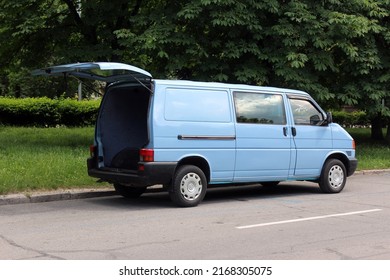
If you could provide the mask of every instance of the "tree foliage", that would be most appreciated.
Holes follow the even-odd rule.
[[[276,86],[302,89],[314,95],[324,107],[330,108],[351,105],[365,111],[372,122],[374,136],[381,138],[381,126],[390,119],[389,68],[389,53],[390,31],[389,22],[390,0],[317,0],[185,0],[181,1],[155,0],[148,1],[136,0],[87,1],[83,0],[17,0],[10,2],[0,1],[0,39],[5,43],[0,45],[0,74],[3,93],[18,90],[29,96],[44,84],[58,89],[61,83],[49,85],[38,80],[32,81],[26,74],[28,69],[59,63],[79,61],[120,61],[146,68],[156,77],[165,77]],[[38,87],[29,85],[43,83]]]
[[[0,7],[0,57],[0,73],[2,88],[0,94],[18,96],[37,96],[42,92],[48,96],[57,96],[63,94],[64,82],[43,80],[29,75],[31,69],[62,63],[92,61],[118,61],[122,59],[123,47],[118,45],[115,30],[125,28],[130,28],[128,18],[138,13],[140,0],[135,1],[117,0],[112,1],[60,0],[24,0],[6,1],[0,0]],[[74,88],[76,83],[71,84]]]

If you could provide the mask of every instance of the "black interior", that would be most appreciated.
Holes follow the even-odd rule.
[[[145,88],[141,86],[130,85],[122,86],[111,87],[105,94],[101,107],[98,122],[101,142],[103,146],[104,160],[105,167],[112,167],[132,169],[136,169],[139,158],[138,151],[143,146],[148,143],[147,119],[150,95],[150,92]]]

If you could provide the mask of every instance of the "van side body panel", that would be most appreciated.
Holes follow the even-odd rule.
[[[296,126],[296,136],[293,138],[297,155],[294,173],[294,178],[310,178],[319,177],[326,156],[331,152],[333,147],[332,136],[332,131],[330,127],[326,126]]]
[[[235,158],[235,128],[232,118],[232,112],[230,96],[227,89],[219,87],[194,86],[192,83],[178,85],[156,81],[155,93],[153,106],[153,146],[156,161],[172,161],[179,162],[184,159],[189,158],[201,158],[207,162],[210,169],[210,183],[231,183],[233,179]]]
[[[288,120],[286,116],[287,109],[284,94],[279,90],[274,91],[268,90],[244,91],[237,88],[233,92],[235,104],[236,120],[236,135],[237,139],[236,150],[236,160],[234,182],[241,182],[283,181],[287,179],[291,165],[291,156],[292,144],[291,133],[288,132]]]
[[[287,179],[290,166],[290,162],[291,142],[289,137],[283,136],[283,125],[263,125],[241,124],[237,124],[237,156],[236,160],[234,182],[246,182],[251,181],[255,182],[268,181],[281,181]]]
[[[311,110],[317,115],[320,121],[325,119],[326,114],[310,96],[309,94],[300,92],[296,93],[287,92],[289,119],[293,136],[293,148],[295,156],[295,162],[290,171],[289,180],[316,180],[321,174],[322,168],[327,158],[333,149],[332,130],[329,125],[319,125],[316,123],[310,123],[306,111]],[[297,104],[294,103],[295,100]]]

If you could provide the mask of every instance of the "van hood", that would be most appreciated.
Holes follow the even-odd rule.
[[[53,66],[45,68],[32,71],[32,75],[39,76],[37,75],[46,76],[76,76],[74,77],[103,81],[108,83],[120,81],[143,81],[152,79],[152,75],[148,72],[140,68],[130,65],[121,63],[107,62],[88,62],[84,63],[77,63]]]

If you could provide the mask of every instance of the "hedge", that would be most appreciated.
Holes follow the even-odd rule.
[[[29,126],[55,126],[59,125],[72,126],[79,126],[94,125],[100,103],[100,99],[96,100],[91,100],[79,101],[72,99],[61,99],[55,100],[44,97],[42,98],[25,98],[21,99],[0,97],[0,124],[6,125]],[[369,122],[365,112],[359,111],[352,112],[340,111],[332,111],[333,120],[341,125],[348,127],[355,126],[368,126]]]
[[[370,121],[367,116],[367,114],[363,111],[355,111],[351,112],[343,111],[332,111],[333,121],[345,127],[361,126],[366,127],[370,125]]]
[[[21,99],[0,97],[0,124],[6,125],[25,126],[37,126],[46,127],[62,125],[69,126],[82,126],[91,125],[95,123],[98,110],[100,104],[100,100],[79,101],[71,99],[50,99],[46,97],[40,98],[25,98]]]

